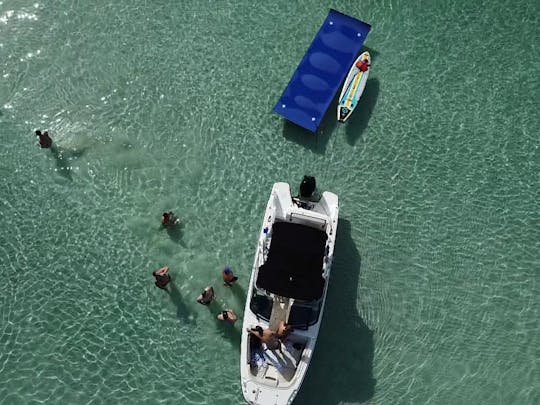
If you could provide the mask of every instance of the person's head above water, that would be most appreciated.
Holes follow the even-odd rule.
[[[175,219],[173,214],[170,210],[169,212],[164,212],[162,215],[162,219],[161,221],[162,225],[168,225],[166,226],[173,225],[174,225],[175,221]]]
[[[200,303],[204,305],[208,305],[215,297],[213,288],[211,286],[207,286],[201,293],[196,300]]]
[[[236,322],[237,318],[236,314],[230,309],[228,309],[221,311],[221,312],[217,317],[219,320],[229,322],[227,323],[233,324]]]

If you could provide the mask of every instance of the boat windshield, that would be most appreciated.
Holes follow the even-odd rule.
[[[255,291],[251,299],[250,304],[250,308],[253,313],[259,318],[269,321],[272,312],[273,302],[272,298],[264,294],[258,293],[260,292]]]
[[[310,326],[314,325],[318,320],[320,312],[321,304],[321,300],[316,300],[311,302],[295,303],[291,308],[288,320],[288,324],[297,329],[306,329]]]

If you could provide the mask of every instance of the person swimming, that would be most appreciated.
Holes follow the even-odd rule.
[[[42,133],[41,130],[35,130],[35,135],[39,137],[39,143],[41,148],[50,148],[52,145],[52,140],[48,133],[48,131],[46,131]]]
[[[227,266],[222,272],[222,275],[225,287],[226,286],[230,286],[239,279],[237,278],[239,277],[234,276],[234,274],[230,268],[230,267]]]
[[[165,266],[161,268],[157,270],[156,270],[152,273],[155,278],[155,284],[158,288],[166,290],[168,284],[171,280],[171,278],[169,274],[169,266]]]
[[[215,298],[215,294],[213,288],[214,287],[208,286],[203,290],[199,296],[198,295],[197,302],[198,302],[203,305],[209,305]]]
[[[234,324],[235,323],[237,319],[237,315],[230,309],[226,309],[217,315],[217,319],[224,321],[230,324]]]
[[[172,211],[168,211],[170,212],[164,212],[162,215],[162,217],[161,222],[162,226],[167,227],[172,226],[176,224],[178,220],[175,217]]]

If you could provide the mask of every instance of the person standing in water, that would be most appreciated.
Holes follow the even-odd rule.
[[[217,315],[217,319],[224,321],[230,324],[234,324],[235,323],[237,319],[237,315],[230,309],[226,309],[221,312]]]
[[[152,273],[155,278],[155,285],[159,288],[165,290],[167,290],[167,286],[171,280],[171,278],[169,274],[169,266],[165,266],[161,268],[157,270],[156,270]]]
[[[39,143],[41,148],[50,148],[52,145],[52,140],[48,133],[48,131],[46,131],[42,133],[41,130],[37,130],[36,129],[35,134],[39,139]]]
[[[232,284],[238,280],[238,277],[234,276],[234,274],[231,269],[227,265],[222,272],[223,281],[225,286],[232,286]]]
[[[177,220],[174,215],[172,211],[168,211],[170,212],[164,212],[162,215],[161,223],[163,227],[169,227],[174,226],[177,222]]]
[[[370,66],[368,57],[366,56],[363,57],[363,58],[356,63],[356,66],[360,71],[365,72],[369,69]]]
[[[208,286],[203,290],[199,296],[198,295],[197,302],[198,302],[203,305],[209,305],[215,298],[215,294],[213,288],[214,287]]]

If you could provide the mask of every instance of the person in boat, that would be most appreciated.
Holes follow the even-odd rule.
[[[50,148],[52,145],[52,140],[48,133],[48,131],[43,132],[43,133],[39,130],[35,130],[35,134],[39,139],[39,143],[41,148]]]
[[[290,334],[293,330],[292,326],[287,324],[284,320],[281,320],[278,327],[276,334],[279,340],[284,341]]]
[[[203,305],[209,305],[215,298],[215,294],[213,288],[214,287],[208,286],[203,290],[199,296],[198,295],[197,302],[198,302]]]
[[[271,350],[278,350],[282,353],[281,343],[276,333],[272,330],[268,328],[264,329],[259,325],[255,327],[246,329],[248,332],[253,335],[260,339],[262,343],[266,344],[266,349]]]
[[[169,227],[175,225],[177,222],[177,220],[174,215],[172,211],[168,211],[170,212],[165,212],[162,214],[161,225],[165,227]]]
[[[257,326],[250,328],[246,328],[247,332],[259,338],[260,339],[262,338],[264,330],[263,329],[260,325],[257,325]]]
[[[368,57],[366,56],[363,57],[363,58],[356,63],[356,66],[360,71],[365,72],[369,69],[370,66]]]
[[[161,268],[157,270],[156,270],[152,273],[155,278],[155,285],[159,288],[165,290],[167,290],[167,286],[171,280],[171,278],[169,274],[169,266],[165,266]]]
[[[230,324],[234,324],[235,323],[237,319],[237,315],[231,309],[227,309],[220,312],[217,316],[217,318],[222,321],[224,321]]]
[[[222,272],[223,281],[225,286],[233,286],[231,285],[239,279],[235,276],[231,269],[227,265]]]

